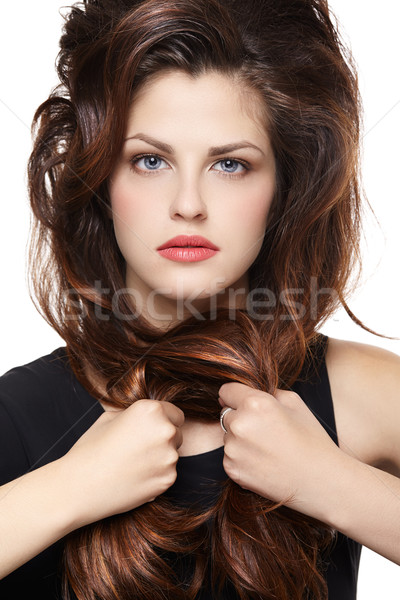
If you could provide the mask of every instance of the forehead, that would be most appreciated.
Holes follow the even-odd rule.
[[[244,126],[258,130],[261,135],[265,135],[267,130],[266,107],[260,93],[246,85],[238,76],[229,76],[217,71],[207,71],[194,77],[185,72],[177,70],[172,70],[159,73],[148,79],[134,95],[128,117],[128,126],[134,126],[135,121],[142,120],[157,122],[162,119],[173,118],[175,123],[190,115],[194,126],[197,120],[206,119],[214,123],[236,125],[243,128]]]

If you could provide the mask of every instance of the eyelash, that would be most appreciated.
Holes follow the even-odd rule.
[[[245,161],[231,157],[229,157],[218,160],[215,164],[226,161],[231,161],[239,164],[244,167],[245,170],[246,171],[238,174],[232,173],[228,173],[221,171],[217,171],[224,177],[226,176],[232,179],[238,179],[245,176],[246,172],[250,170],[250,165]],[[157,170],[151,171],[152,170],[145,171],[137,168],[136,163],[141,159],[147,157],[154,157],[158,159],[162,160],[166,162],[162,157],[156,154],[152,153],[146,153],[137,155],[130,159],[130,162],[132,169],[138,172],[142,175],[147,176],[158,172]]]

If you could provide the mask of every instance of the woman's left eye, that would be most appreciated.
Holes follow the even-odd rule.
[[[249,169],[243,162],[233,159],[223,159],[214,164],[225,164],[227,170],[222,172],[229,174],[227,175],[234,175],[243,174],[244,172],[249,170]],[[238,171],[237,167],[239,166],[242,169]]]

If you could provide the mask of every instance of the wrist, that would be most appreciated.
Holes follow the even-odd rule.
[[[0,545],[0,579],[13,571],[75,529],[75,522],[76,515],[71,511],[67,492],[68,480],[65,476],[63,462],[56,460],[23,475],[1,486],[0,538],[5,542]]]
[[[361,469],[367,467],[358,460],[347,454],[338,448],[335,456],[331,464],[331,468],[326,469],[329,479],[324,487],[324,491],[321,495],[320,514],[317,518],[324,522],[331,527],[345,534],[348,532],[351,522],[354,517],[354,506],[357,506],[359,478]]]
[[[74,483],[73,471],[71,470],[72,466],[64,456],[59,459],[46,465],[53,480],[53,511],[54,526],[59,530],[60,538],[86,524],[81,509],[79,498],[79,493]]]

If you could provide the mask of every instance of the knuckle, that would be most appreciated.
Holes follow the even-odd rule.
[[[245,403],[246,409],[256,412],[260,410],[261,406],[265,404],[265,400],[261,396],[253,394],[251,394],[246,398]]]
[[[151,421],[154,426],[158,423],[164,418],[164,412],[162,406],[158,400],[139,400],[136,402],[141,402],[139,409],[141,417]]]
[[[166,488],[168,488],[174,484],[177,478],[177,472],[175,468],[170,468],[164,478],[164,484]]]
[[[136,399],[132,404],[133,407],[140,408],[147,406],[148,406],[149,402],[148,400],[142,399]]]
[[[228,457],[226,453],[225,454],[223,460],[223,467],[226,473],[230,476],[230,472],[231,462],[230,458]]]
[[[224,456],[223,463],[223,467],[227,475],[233,480],[235,480],[237,476],[237,467],[236,469],[235,464],[228,456]]]
[[[172,407],[171,409],[175,414],[180,416],[183,417],[184,417],[184,412],[182,409],[175,405],[171,403],[168,404]]]
[[[150,413],[155,414],[159,414],[163,412],[163,408],[161,404],[158,400],[154,400],[148,399],[150,400],[143,400],[144,406]]]
[[[175,439],[176,433],[176,429],[174,425],[170,422],[168,421],[169,422],[164,422],[162,425],[161,431],[159,432],[162,437],[165,441],[170,442],[174,439]]]
[[[165,452],[164,455],[164,463],[167,469],[176,469],[176,464],[179,457],[179,455],[175,448],[171,448]]]
[[[240,445],[238,445],[236,441],[232,438],[231,438],[226,441],[224,449],[224,458],[232,462],[236,461],[240,455]]]
[[[243,419],[236,418],[236,419],[232,421],[229,425],[229,429],[232,434],[236,437],[241,437],[245,435],[245,425]]]
[[[137,399],[132,405],[133,411],[140,414],[141,415],[145,415],[152,412],[152,406],[153,402],[150,400],[142,399]]]

